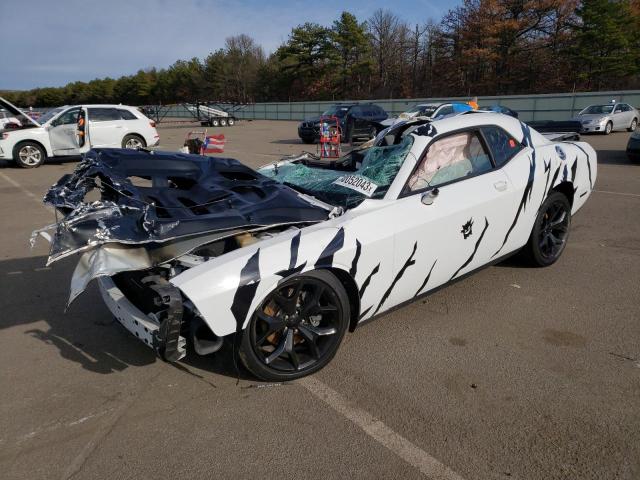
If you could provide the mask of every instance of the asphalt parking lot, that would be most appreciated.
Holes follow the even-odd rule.
[[[629,133],[582,137],[597,149],[600,165],[594,194],[574,219],[568,247],[558,263],[547,269],[525,268],[516,259],[490,268],[364,326],[347,336],[333,363],[313,377],[285,385],[260,383],[241,371],[239,380],[228,350],[211,357],[190,356],[177,365],[166,364],[112,320],[94,285],[64,313],[74,259],[46,268],[47,245],[42,241],[29,250],[30,231],[53,222],[55,216],[39,201],[49,185],[74,168],[75,161],[52,163],[31,171],[0,165],[0,399],[0,477],[8,479],[303,478],[579,479],[640,479],[640,165],[630,164],[623,152]],[[298,142],[295,122],[253,121],[222,130],[227,136],[226,154],[256,167],[291,153],[316,149]],[[177,151],[190,127],[161,127],[162,148]]]

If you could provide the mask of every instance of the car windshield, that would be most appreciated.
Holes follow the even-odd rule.
[[[64,110],[64,107],[60,107],[50,110],[39,117],[38,122],[42,125],[50,120]]]
[[[336,105],[334,106],[333,106],[323,113],[323,116],[336,116],[340,118],[344,117],[347,113],[350,107],[346,106],[342,106]]]
[[[310,167],[301,163],[293,163],[282,165],[277,168],[269,166],[259,170],[259,172],[303,193],[311,195],[324,202],[346,208],[352,208],[358,205],[366,198],[383,198],[409,153],[414,140],[413,135],[405,135],[398,144],[387,146],[378,146],[369,148],[365,153],[360,168],[352,172]]]
[[[608,114],[612,112],[614,107],[614,105],[593,105],[588,107],[581,112],[583,114]]]

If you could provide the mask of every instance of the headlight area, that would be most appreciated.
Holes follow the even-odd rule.
[[[121,272],[111,277],[100,277],[99,282],[100,290],[105,303],[111,312],[122,325],[145,344],[153,349],[164,361],[175,362],[186,356],[188,343],[200,356],[217,352],[223,346],[223,339],[215,335],[202,319],[192,303],[174,286],[168,280],[174,273],[172,268],[157,267],[153,269],[142,271]]]
[[[100,291],[106,305],[117,320],[128,330],[165,360],[172,362],[178,361],[186,355],[188,346],[201,356],[217,352],[223,345],[223,338],[215,335],[191,301],[176,287],[169,280],[187,270],[203,263],[213,258],[272,236],[286,229],[295,227],[282,226],[258,232],[245,232],[221,238],[198,247],[190,253],[184,254],[175,259],[148,269],[119,272],[111,276],[98,277]]]

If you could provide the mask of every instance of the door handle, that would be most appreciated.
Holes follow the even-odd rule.
[[[493,184],[495,189],[499,191],[505,191],[507,188],[507,182],[505,181],[498,181]]]

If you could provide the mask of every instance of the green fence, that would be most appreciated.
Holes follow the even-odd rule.
[[[640,89],[632,91],[622,91],[525,95],[478,97],[480,106],[502,105],[517,111],[522,121],[544,120],[568,120],[585,107],[595,103],[608,103],[613,100],[627,103],[640,108]],[[333,101],[309,102],[285,102],[259,103],[242,106],[234,106],[232,114],[238,119],[273,120],[300,120],[319,115],[337,102],[347,103],[351,100],[337,100]],[[419,103],[441,103],[453,101],[466,102],[470,97],[441,97],[439,98],[402,99],[369,100],[385,109],[392,117]],[[180,104],[169,107],[162,107],[164,119],[176,118],[193,119],[195,115]],[[368,102],[360,99],[359,103]],[[219,105],[225,109],[224,104]]]

